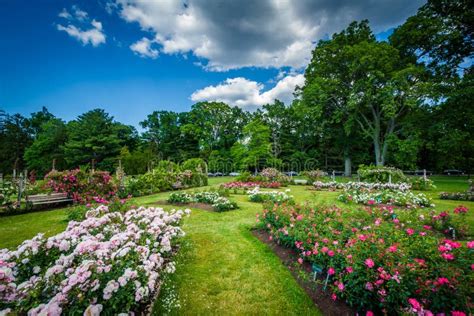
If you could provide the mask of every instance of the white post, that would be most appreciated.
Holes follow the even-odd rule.
[[[389,175],[389,182],[391,185],[392,182],[392,178],[390,173]]]
[[[427,179],[426,170],[427,169],[423,169],[423,175],[425,181]]]

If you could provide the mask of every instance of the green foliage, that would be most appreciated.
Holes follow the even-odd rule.
[[[369,165],[370,166],[361,165],[358,170],[358,174],[361,181],[369,182],[376,183],[374,182],[387,183],[390,179],[394,183],[402,182],[406,182],[407,180],[406,176],[404,175],[402,170],[392,167],[385,167]]]
[[[68,139],[64,146],[64,153],[65,159],[68,165],[77,166],[89,164],[95,159],[96,167],[111,171],[115,162],[116,158],[119,154],[122,146],[126,145],[131,136],[134,132],[134,129],[113,121],[113,117],[109,116],[104,110],[99,109],[95,109],[79,116],[77,120],[69,122],[67,126],[68,134]]]
[[[422,177],[411,177],[409,178],[409,182],[411,185],[413,190],[419,190],[423,191],[432,190],[436,188],[436,187],[433,182],[433,181],[428,178]]]
[[[183,166],[195,169],[185,169],[185,170],[174,162],[168,161],[160,161],[155,169],[144,174],[134,177],[125,177],[125,187],[121,195],[124,196],[130,195],[135,196],[140,196],[159,192],[185,188],[204,186],[208,184],[208,179],[207,174],[203,172],[202,167],[204,162],[199,159],[192,159],[183,163]]]
[[[52,169],[53,159],[55,162],[55,168],[61,170],[66,167],[66,163],[64,157],[63,147],[67,139],[67,132],[65,123],[59,119],[53,118],[41,125],[36,138],[31,145],[25,150],[24,158],[27,163],[28,170],[34,170],[41,176],[45,175],[48,171]]]
[[[10,209],[13,205],[15,201],[15,198],[17,193],[17,189],[13,183],[9,181],[0,181],[0,207],[5,207],[6,209]]]

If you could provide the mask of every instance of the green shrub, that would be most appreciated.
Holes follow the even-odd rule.
[[[435,189],[436,187],[433,182],[433,181],[427,178],[423,177],[411,177],[410,179],[409,177],[409,182],[411,185],[413,190],[417,190],[424,191]]]
[[[370,182],[375,182],[386,183],[390,181],[394,183],[401,182],[407,182],[407,177],[404,175],[402,170],[392,167],[381,166],[377,166],[369,165],[371,166],[361,165],[358,170],[358,174],[361,181]]]

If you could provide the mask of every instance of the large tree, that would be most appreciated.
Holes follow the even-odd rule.
[[[223,151],[228,151],[236,141],[241,136],[243,128],[248,121],[247,116],[239,107],[233,107],[221,102],[200,102],[193,105],[187,117],[189,121],[184,128],[189,131],[190,129],[198,137],[200,150],[205,158],[208,158],[210,154],[213,150]]]
[[[67,126],[68,134],[68,139],[64,146],[65,159],[69,167],[75,167],[91,163],[94,159],[97,167],[108,170],[112,170],[122,147],[130,141],[130,133],[133,134],[134,128],[124,128],[123,124],[114,121],[112,117],[102,109],[96,109],[80,115],[76,120],[69,122]],[[129,133],[124,132],[128,129]]]
[[[303,105],[310,109],[307,113],[321,129],[324,139],[332,139],[332,146],[340,149],[344,158],[346,175],[351,175],[351,160],[353,144],[358,141],[360,135],[357,128],[354,113],[349,104],[349,99],[354,87],[355,82],[361,74],[352,72],[351,66],[354,61],[350,59],[350,48],[361,43],[375,43],[375,39],[366,20],[359,23],[353,21],[348,28],[340,33],[334,34],[330,40],[321,40],[313,51],[312,59],[305,72],[305,84],[300,91]]]
[[[474,51],[474,8],[471,0],[428,0],[418,11],[414,16],[408,18],[406,22],[395,30],[390,37],[391,43],[402,53],[403,57],[410,59],[414,62],[425,63],[438,79],[444,80],[456,77],[471,67],[472,63],[466,63],[466,59],[472,59]]]
[[[55,167],[60,170],[66,168],[66,163],[64,157],[64,152],[63,147],[67,139],[67,132],[66,125],[62,120],[54,118],[55,119],[50,119],[42,124],[34,141],[26,150],[24,156],[27,166],[29,170],[35,170],[39,175],[43,175],[52,169],[53,159],[55,162]]]
[[[335,145],[342,148],[345,157],[346,175],[350,169],[350,158],[351,148],[361,140],[361,135],[371,139],[376,165],[384,165],[390,143],[388,140],[398,133],[402,117],[422,101],[423,93],[421,78],[424,68],[409,63],[401,57],[397,49],[385,42],[377,42],[366,21],[351,23],[347,29],[333,36],[330,40],[320,41],[313,53],[313,58],[305,73],[306,83],[302,90],[303,101],[308,106],[313,108],[326,133],[332,135]]]
[[[252,170],[256,172],[262,167],[267,166],[272,157],[270,138],[270,129],[258,116],[244,127],[243,132],[243,136],[241,140],[235,143],[231,150],[234,161],[239,169]]]
[[[13,169],[20,170],[26,167],[23,159],[24,151],[32,142],[32,135],[33,133],[28,119],[19,114],[9,115],[2,111],[0,111],[0,173],[6,174],[12,172]]]

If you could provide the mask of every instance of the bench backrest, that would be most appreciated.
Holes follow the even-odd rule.
[[[28,201],[32,202],[43,201],[56,201],[60,200],[60,201],[69,199],[67,193],[52,193],[50,194],[41,194],[28,196]]]

